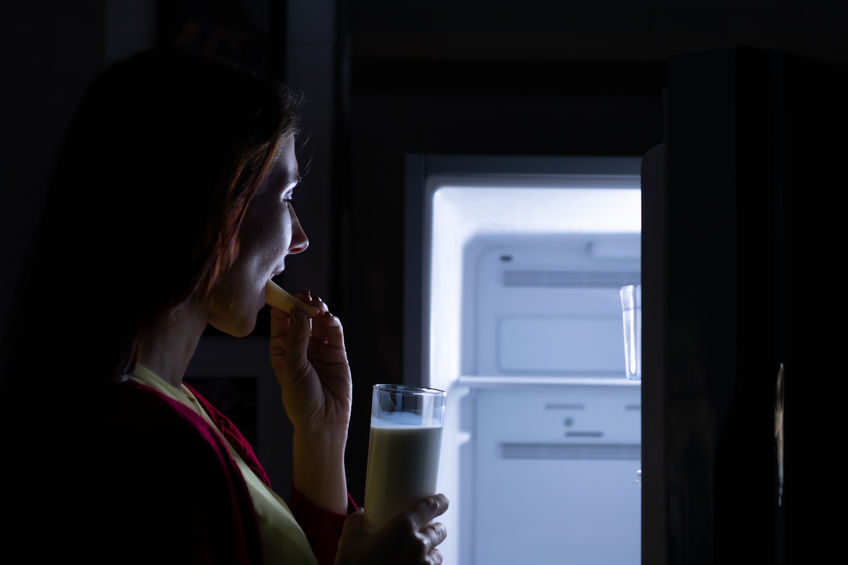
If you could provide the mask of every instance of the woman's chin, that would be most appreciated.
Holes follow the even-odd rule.
[[[240,331],[228,332],[229,335],[233,337],[240,338],[246,337],[250,335],[253,331],[253,327],[250,327],[252,328],[242,330]]]
[[[254,331],[256,324],[256,319],[254,317],[246,320],[228,320],[227,323],[215,323],[211,320],[210,323],[214,328],[230,336],[238,338],[246,337]]]

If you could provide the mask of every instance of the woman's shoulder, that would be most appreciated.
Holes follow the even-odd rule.
[[[104,519],[121,525],[112,535],[123,544],[135,545],[140,539],[146,539],[151,553],[159,552],[157,539],[148,537],[152,527],[158,532],[181,532],[179,544],[166,537],[158,541],[166,544],[174,557],[181,555],[182,562],[196,562],[199,553],[214,549],[219,554],[211,562],[243,562],[258,551],[258,532],[248,491],[240,471],[221,440],[201,417],[185,406],[144,385],[128,382],[115,386],[101,402],[95,425],[90,429],[91,441],[83,458],[93,464],[100,476],[92,485],[91,502]],[[104,529],[112,529],[108,522]]]
[[[146,433],[158,429],[166,429],[176,432],[198,434],[200,439],[208,439],[214,435],[208,433],[207,424],[200,416],[188,407],[148,386],[129,380],[110,387],[99,404],[103,407],[104,419],[120,420],[126,429],[140,429]]]
[[[182,473],[199,481],[198,472],[203,478],[218,475],[220,479],[232,480],[240,477],[225,444],[204,419],[187,406],[142,384],[130,381],[115,386],[101,403],[102,411],[101,420],[94,428],[95,433],[105,433],[112,448],[110,454],[120,454],[135,469],[165,465],[175,473]],[[236,478],[229,476],[235,471]]]

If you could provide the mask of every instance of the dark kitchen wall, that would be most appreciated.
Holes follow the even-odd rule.
[[[2,48],[2,87],[0,91],[0,323],[5,314],[25,242],[34,226],[42,200],[44,183],[62,131],[83,89],[103,63],[105,47],[104,21],[106,16],[103,1],[87,0],[73,3],[61,2],[38,3],[28,2],[5,2],[0,10],[0,44]]]

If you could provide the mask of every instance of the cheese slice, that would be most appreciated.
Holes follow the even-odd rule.
[[[289,293],[269,279],[265,287],[265,295],[267,304],[271,306],[282,310],[290,314],[293,308],[298,308],[310,317],[316,316],[316,309],[310,306]]]

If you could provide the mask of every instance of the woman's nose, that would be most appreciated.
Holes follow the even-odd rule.
[[[308,238],[300,223],[298,218],[293,209],[291,209],[292,229],[292,237],[289,249],[289,253],[292,254],[300,253],[304,251],[308,248],[309,242]]]

